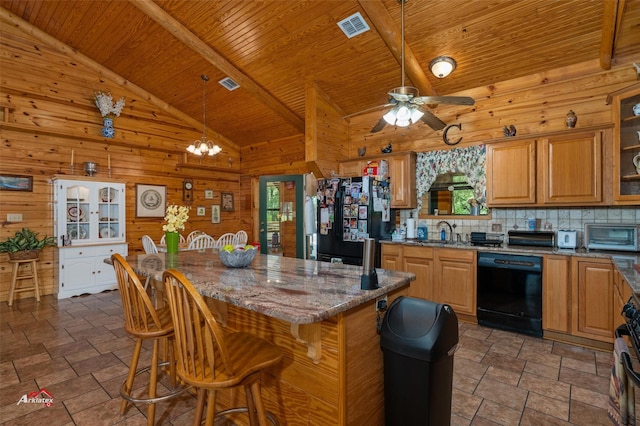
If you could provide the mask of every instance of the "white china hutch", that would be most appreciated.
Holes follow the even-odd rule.
[[[58,300],[87,293],[96,293],[117,288],[117,281],[113,267],[103,261],[115,253],[127,256],[128,246],[125,240],[126,235],[125,182],[119,181],[97,181],[92,177],[68,176],[54,176],[54,223],[58,244],[56,255],[57,272],[56,279],[58,283],[57,292]]]

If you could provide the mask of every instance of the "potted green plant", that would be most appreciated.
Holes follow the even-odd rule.
[[[37,258],[40,251],[47,246],[56,246],[56,239],[53,237],[48,237],[38,238],[39,234],[27,228],[22,228],[22,230],[16,232],[14,236],[7,239],[7,240],[0,242],[0,253],[8,253],[11,260],[21,260]]]

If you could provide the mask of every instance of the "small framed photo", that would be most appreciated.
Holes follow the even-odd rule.
[[[220,223],[220,205],[212,205],[211,208],[211,223],[216,223],[214,224]]]
[[[205,190],[205,199],[212,199],[214,198],[214,194],[213,190]]]
[[[166,200],[166,185],[156,185],[136,184],[136,217],[162,218],[165,216]]]
[[[205,216],[206,210],[207,209],[203,206],[198,206],[197,209],[197,216]]]
[[[17,191],[24,191],[33,192],[33,177],[31,176],[12,175],[2,174],[0,177],[0,190]]]
[[[221,199],[222,205],[221,207],[223,211],[234,211],[234,194],[229,192],[222,192],[221,195]]]

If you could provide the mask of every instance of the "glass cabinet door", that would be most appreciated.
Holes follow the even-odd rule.
[[[101,239],[113,239],[120,237],[121,229],[120,205],[122,198],[122,192],[118,187],[105,183],[101,183],[98,189],[98,237]]]
[[[66,196],[65,203],[66,209],[65,214],[62,219],[66,221],[66,232],[71,240],[83,240],[96,238],[91,234],[90,217],[91,212],[90,205],[90,188],[85,185],[71,185],[66,188]]]

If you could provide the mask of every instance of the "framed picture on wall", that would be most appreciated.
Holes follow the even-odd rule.
[[[212,199],[214,198],[214,194],[213,190],[205,190],[205,199]]]
[[[211,208],[211,223],[220,223],[220,205],[212,205]]]
[[[234,194],[232,193],[226,192],[222,192],[221,194],[222,210],[225,211],[233,211],[234,209]]]
[[[136,217],[145,217],[162,218],[165,216],[166,196],[166,185],[156,185],[136,184]]]
[[[197,209],[197,216],[205,216],[206,212],[206,208],[203,206],[198,206]]]
[[[33,176],[12,175],[2,174],[0,177],[0,190],[20,191],[24,191],[33,192]]]

